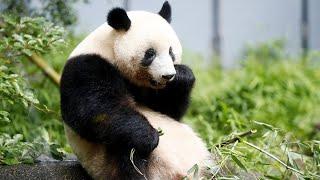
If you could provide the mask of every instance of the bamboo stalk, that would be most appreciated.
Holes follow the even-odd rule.
[[[255,131],[257,130],[251,130],[240,134],[233,138],[219,144],[215,145],[215,147],[220,148],[220,147],[224,147],[225,146],[233,143],[241,141],[240,140],[240,138],[242,138],[246,136],[249,136],[257,132]]]
[[[276,161],[282,165],[286,168],[291,170],[292,171],[297,173],[301,175],[304,175],[304,173],[288,165],[272,154],[261,148],[257,146],[246,141],[242,141],[242,143],[243,143],[263,153]]]
[[[32,56],[28,56],[28,59],[38,66],[58,87],[60,84],[60,78],[61,78],[60,74],[55,71],[43,58],[35,54],[30,55]]]

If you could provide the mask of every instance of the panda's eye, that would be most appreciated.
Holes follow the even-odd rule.
[[[151,49],[148,49],[145,53],[144,57],[141,63],[142,66],[149,66],[155,58],[156,56],[156,52],[153,48],[149,48]]]
[[[175,56],[173,52],[172,47],[170,47],[169,50],[169,54],[171,57],[173,62],[174,60],[175,62]]]

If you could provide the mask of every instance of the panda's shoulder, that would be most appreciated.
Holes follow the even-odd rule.
[[[80,55],[72,57],[68,60],[64,68],[64,73],[70,72],[75,73],[80,73],[85,76],[85,73],[89,73],[92,75],[102,75],[106,73],[110,74],[119,75],[119,71],[114,65],[110,63],[110,60],[106,59],[101,56],[97,54],[82,54],[84,55]]]
[[[82,54],[84,55],[80,55],[72,57],[68,60],[65,66],[62,74],[61,83],[65,83],[63,82],[67,80],[70,82],[71,81],[83,81],[102,80],[106,78],[116,77],[118,78],[121,76],[119,72],[115,66],[114,66],[106,59],[97,54]]]
[[[111,70],[116,68],[110,63],[109,64],[109,60],[104,58],[97,54],[81,54],[83,55],[79,55],[69,58],[65,66],[65,68],[74,68],[78,70],[95,70],[104,69],[106,68]]]

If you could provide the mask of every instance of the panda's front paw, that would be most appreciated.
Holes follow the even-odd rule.
[[[152,127],[148,131],[144,130],[146,131],[141,130],[140,132],[137,132],[137,136],[133,138],[135,138],[133,142],[133,146],[139,155],[143,158],[147,158],[154,149],[158,146],[159,140],[159,134],[157,130]]]
[[[180,64],[176,64],[175,67],[176,71],[176,75],[174,81],[177,82],[181,83],[185,83],[190,86],[190,85],[192,86],[193,85],[195,81],[195,77],[192,71],[188,66]]]

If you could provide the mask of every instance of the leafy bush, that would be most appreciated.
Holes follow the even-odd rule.
[[[57,45],[64,43],[63,36],[64,30],[46,21],[42,18],[36,18],[20,17],[12,15],[0,15],[0,37],[2,41],[0,43],[0,95],[1,99],[0,104],[0,142],[1,146],[0,151],[0,162],[6,164],[15,164],[21,162],[31,162],[41,153],[46,151],[45,147],[50,147],[46,150],[51,151],[52,144],[49,140],[47,130],[41,121],[37,121],[34,116],[39,110],[46,111],[46,106],[43,106],[36,97],[35,91],[30,88],[31,77],[24,64],[32,53],[42,54],[47,52]],[[62,128],[58,123],[54,122],[53,126]],[[55,130],[60,129],[55,127]]]
[[[313,56],[314,60],[306,61],[298,59],[292,59],[284,55],[283,50],[279,41],[269,44],[264,44],[256,48],[250,47],[241,66],[233,69],[225,70],[214,68],[210,68],[205,71],[201,69],[196,71],[197,83],[193,96],[191,106],[187,118],[187,122],[192,124],[206,141],[214,154],[220,158],[217,165],[211,168],[214,176],[227,178],[245,178],[241,176],[247,171],[255,178],[262,176],[268,179],[287,179],[294,176],[301,178],[320,178],[320,135],[319,131],[320,103],[320,83],[319,62],[320,56]],[[235,137],[233,142],[221,148],[217,144],[222,143]],[[242,132],[249,132],[249,137],[238,137]]]

